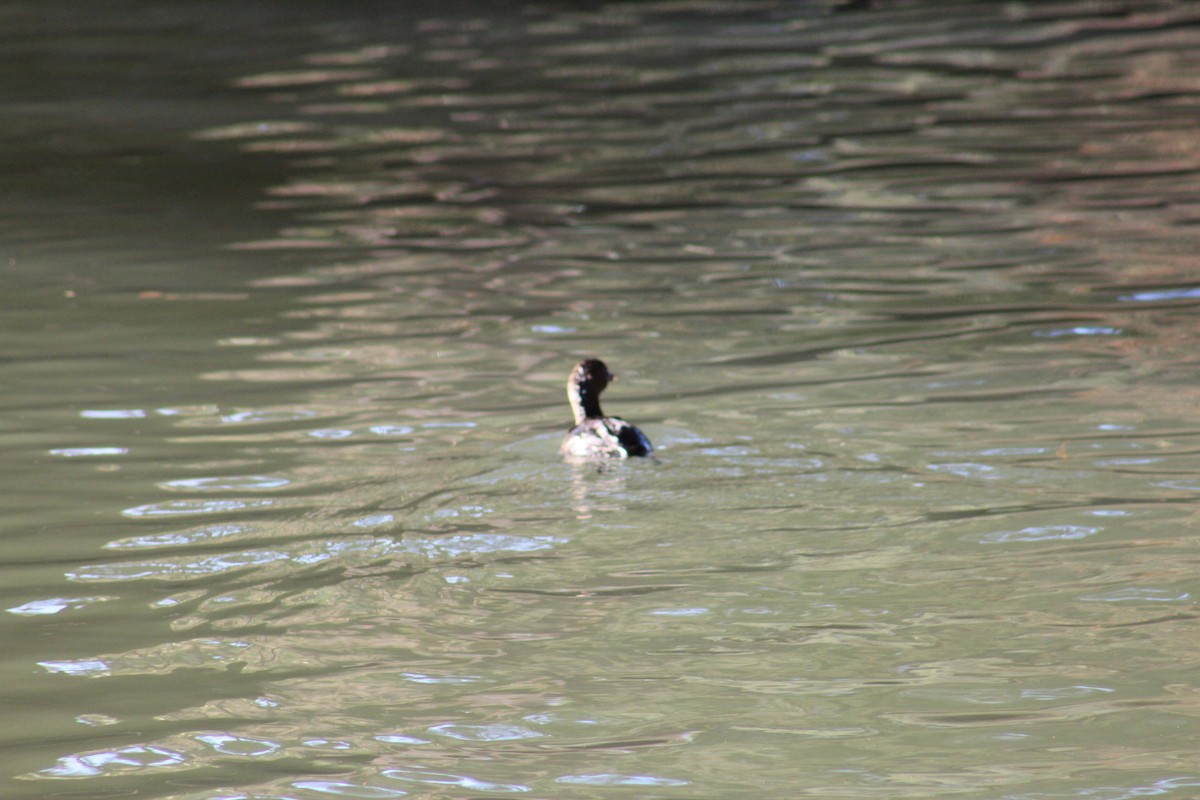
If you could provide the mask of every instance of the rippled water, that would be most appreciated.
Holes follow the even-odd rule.
[[[1189,798],[1199,795],[1196,631],[1197,367],[1200,8],[1172,3],[897,4],[685,3],[298,7],[262,1],[246,4],[9,5],[3,93],[12,101],[0,142],[14,167],[0,177],[4,442],[1,793],[7,798],[632,797],[766,797]],[[596,469],[560,463],[556,446],[569,417],[561,386],[574,359],[600,354],[620,376],[604,400],[649,433],[658,457]]]

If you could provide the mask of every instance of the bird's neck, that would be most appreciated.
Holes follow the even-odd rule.
[[[582,423],[587,419],[594,419],[603,417],[599,401],[599,393],[582,387],[573,387],[568,393],[575,420],[576,426]]]

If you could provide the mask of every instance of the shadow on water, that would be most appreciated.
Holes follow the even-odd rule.
[[[741,797],[749,785],[765,797],[1188,797],[1196,788],[1192,564],[1199,471],[1195,434],[1198,9],[1177,3],[760,3],[304,5],[119,4],[120,14],[16,4],[7,10],[12,125],[0,138],[18,166],[0,179],[6,278],[4,591],[5,797],[379,797],[538,796]],[[582,354],[602,355],[621,375],[605,406],[648,430],[657,456],[586,469],[558,462],[567,369]]]

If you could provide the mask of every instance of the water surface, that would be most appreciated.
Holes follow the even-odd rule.
[[[15,166],[0,181],[4,348],[3,686],[3,795],[14,798],[623,797],[762,797],[1188,798],[1196,795],[1195,502],[1200,491],[1196,414],[1198,11],[1185,4],[1077,3],[843,6],[766,2],[338,7],[119,3],[116,11],[12,4],[4,86],[14,121],[0,140]],[[600,354],[619,375],[605,407],[638,423],[658,446],[658,457],[596,469],[560,463],[555,448],[569,417],[561,387],[574,359]]]

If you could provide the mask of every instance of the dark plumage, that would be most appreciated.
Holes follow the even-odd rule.
[[[560,451],[563,456],[577,459],[620,458],[649,455],[653,449],[649,440],[638,428],[619,418],[604,416],[599,403],[599,395],[614,377],[603,362],[597,359],[588,359],[578,363],[572,371],[567,383],[567,394],[574,416],[574,425],[561,444]]]

